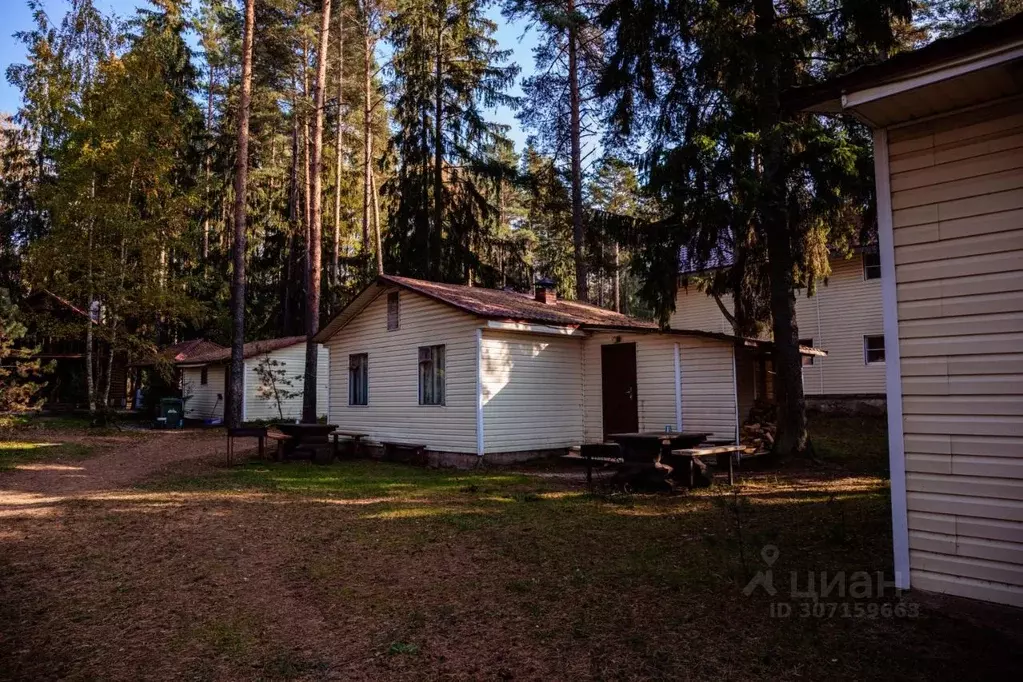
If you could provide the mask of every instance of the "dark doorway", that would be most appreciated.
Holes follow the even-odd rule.
[[[635,342],[619,344],[605,345],[601,346],[601,368],[603,429],[605,441],[610,433],[638,432],[637,370]]]

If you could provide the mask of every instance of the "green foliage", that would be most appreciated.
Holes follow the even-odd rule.
[[[19,347],[19,343],[25,336],[27,329],[18,319],[18,311],[11,301],[8,291],[0,288],[0,413],[23,412],[38,406],[36,397],[45,384],[40,381],[43,371],[41,360],[34,356],[38,348]]]
[[[386,249],[391,267],[396,273],[442,281],[471,281],[484,264],[481,257],[496,239],[500,217],[498,199],[502,187],[514,176],[514,168],[507,159],[511,143],[506,137],[507,127],[486,121],[485,108],[516,103],[506,92],[519,68],[503,65],[510,52],[499,50],[492,35],[497,26],[484,15],[485,4],[477,0],[403,0],[390,21],[390,38],[394,48],[394,115],[397,128],[391,144],[399,159],[397,174],[387,190],[394,205]]]

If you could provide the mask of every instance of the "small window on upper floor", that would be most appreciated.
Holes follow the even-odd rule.
[[[390,292],[387,297],[387,327],[388,331],[397,330],[400,326],[400,301],[399,292]]]
[[[208,385],[208,371],[207,367],[202,367],[200,371],[200,385]]]
[[[879,253],[875,251],[866,251],[862,254],[863,266],[863,275],[865,280],[880,279],[882,275],[880,257]]]
[[[883,335],[875,335],[871,336],[864,336],[864,360],[866,365],[881,363],[885,363],[885,347]]]
[[[801,355],[801,365],[805,367],[814,365],[814,356],[810,355]],[[813,338],[808,338],[806,339],[799,339],[799,346],[809,347],[813,347]]]

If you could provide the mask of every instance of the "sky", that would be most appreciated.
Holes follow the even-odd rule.
[[[34,25],[31,13],[25,0],[0,0],[5,7],[0,29],[0,68],[3,76],[0,85],[0,112],[14,113],[20,106],[20,92],[6,81],[7,67],[15,63],[24,63],[26,54],[24,46],[12,35],[17,32],[31,30]],[[518,82],[509,94],[521,95],[520,82],[533,71],[532,49],[536,43],[535,35],[529,31],[524,34],[524,25],[507,22],[495,7],[488,13],[498,24],[499,28],[495,36],[501,48],[512,50],[511,60],[521,67]],[[503,107],[493,111],[493,121],[511,126],[510,135],[516,146],[516,150],[521,152],[525,144],[526,136],[511,110]],[[149,6],[145,0],[96,0],[96,4],[103,12],[111,12],[122,17],[132,14],[137,6]],[[41,0],[52,23],[58,23],[69,5],[66,0]]]

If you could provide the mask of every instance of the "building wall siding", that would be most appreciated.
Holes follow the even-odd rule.
[[[864,280],[861,256],[831,259],[831,274],[826,282],[819,283],[814,296],[797,295],[796,314],[801,339],[812,339],[814,345],[828,351],[828,356],[814,358],[813,365],[803,367],[803,382],[805,394],[816,395],[884,394],[885,390],[884,364],[865,364],[864,349],[864,335],[883,335],[880,279]],[[731,327],[712,298],[694,288],[680,288],[676,300],[676,311],[669,322],[674,329],[695,329],[732,334]],[[731,299],[723,301],[731,311]]]
[[[735,439],[737,427],[736,415],[736,382],[733,344],[715,340],[684,337],[680,347],[681,367],[682,421],[684,431],[704,431],[712,433],[714,439]]]
[[[701,339],[679,335],[643,334],[626,334],[616,335],[600,333],[587,338],[583,350],[585,408],[584,413],[585,440],[598,443],[603,437],[600,345],[613,343],[618,337],[622,343],[637,343],[637,391],[639,426],[641,430],[663,430],[665,426],[676,427],[676,393],[674,356],[676,344],[680,346],[682,408],[683,428],[688,431],[707,431],[717,438],[733,438],[735,433],[735,398],[732,365],[732,345],[728,342]]]
[[[482,383],[484,407],[485,453],[539,450],[577,445],[583,441],[583,340],[579,338],[485,330],[482,342]]]
[[[182,396],[192,396],[185,401],[185,417],[191,419],[224,418],[224,399],[218,400],[216,395],[220,394],[226,397],[225,367],[221,365],[212,365],[207,367],[207,385],[201,385],[201,368],[182,368]]]
[[[1018,100],[888,131],[898,309],[911,578],[914,587],[1023,606],[1023,127]]]
[[[278,420],[282,411],[283,418],[288,420],[301,419],[302,413],[304,376],[306,344],[297,344],[289,347],[271,351],[270,357],[282,364],[276,368],[285,370],[292,383],[286,390],[298,394],[293,397],[282,399],[280,412],[276,400],[271,397],[265,398],[260,396],[261,381],[257,369],[265,355],[248,358],[245,363],[246,420]],[[318,352],[317,381],[317,411],[321,417],[328,414],[329,363],[327,350],[321,346]]]
[[[329,352],[330,399],[329,420],[343,429],[367,433],[373,441],[392,440],[425,444],[430,450],[465,453],[476,453],[476,329],[482,324],[476,318],[403,289],[400,293],[400,329],[388,331],[386,294],[381,295],[325,344]],[[418,405],[418,347],[440,344],[446,345],[446,405]],[[348,384],[349,354],[368,353],[368,406],[348,406]]]

